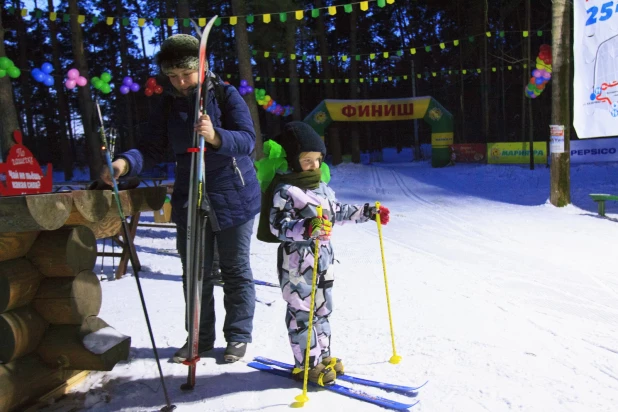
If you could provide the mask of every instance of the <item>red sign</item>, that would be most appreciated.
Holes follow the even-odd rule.
[[[5,182],[6,186],[0,181],[0,195],[5,196],[45,193],[51,192],[52,188],[52,164],[49,163],[47,169],[47,176],[43,176],[42,170],[38,162],[33,156],[31,152],[22,144],[22,133],[17,129],[14,133],[14,139],[16,144],[11,147],[6,163],[0,163],[0,174],[4,174],[6,178]]]
[[[451,161],[455,163],[457,162],[466,163],[486,163],[486,154],[487,150],[485,144],[456,144],[450,146],[451,150]]]

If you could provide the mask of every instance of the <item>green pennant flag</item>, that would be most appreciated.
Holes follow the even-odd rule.
[[[14,14],[15,10],[15,7],[12,6],[8,8],[8,14],[12,14],[10,15]]]
[[[355,59],[356,61],[360,61],[361,60],[361,56],[359,55],[355,55]]]
[[[280,52],[277,54],[277,58],[280,59],[284,58],[283,57],[283,53],[281,52]]]
[[[425,51],[427,52],[431,52],[432,49],[431,46],[425,46]]]
[[[315,18],[319,17],[320,13],[320,10],[318,9],[312,9],[311,12],[312,17]]]
[[[155,18],[153,21],[154,26],[158,27],[161,26],[161,20],[159,18]]]
[[[253,56],[256,56],[257,54],[257,50],[252,50],[252,52],[251,52]]]
[[[66,22],[70,22],[70,14],[64,14],[63,17],[63,22],[68,23]]]
[[[287,14],[286,12],[283,12],[279,13],[279,16],[280,22],[286,22],[287,20]]]
[[[474,36],[469,36],[468,38],[469,42],[473,43],[475,40]]]
[[[402,55],[403,57],[403,52],[404,51],[400,50],[396,52],[396,55],[401,57]]]
[[[95,25],[99,23],[99,17],[97,16],[93,16],[92,19],[92,23]]]
[[[35,12],[35,17],[37,18],[41,18],[42,16],[42,10],[38,9]]]
[[[221,26],[222,22],[222,18],[220,17],[218,17],[215,21],[214,25],[218,27]]]
[[[307,56],[305,53],[302,57],[302,60],[305,61],[307,60]]]
[[[190,27],[190,19],[186,18],[184,18],[183,21],[183,26],[186,27]]]
[[[247,24],[253,24],[254,22],[254,16],[252,15],[248,15],[247,14],[246,19]]]
[[[378,7],[382,8],[385,7],[385,0],[377,0],[377,3]]]
[[[130,22],[129,19],[129,18],[124,17],[122,20],[122,25],[126,27],[127,26],[128,26]],[[188,20],[187,18],[186,20]]]
[[[505,32],[504,31],[500,31],[499,33],[499,37],[503,38],[505,36]]]
[[[537,36],[540,37],[544,36],[543,35],[543,31],[542,30],[538,30],[537,32]]]
[[[344,11],[347,13],[351,13],[353,10],[352,4],[347,4],[345,5],[344,6]]]

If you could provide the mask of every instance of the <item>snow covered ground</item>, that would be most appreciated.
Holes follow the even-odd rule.
[[[345,164],[332,169],[333,185],[341,202],[356,203],[379,200],[391,210],[391,222],[383,231],[397,352],[404,358],[398,366],[388,363],[392,351],[377,228],[373,223],[335,227],[332,239],[338,261],[334,291],[335,309],[331,318],[333,355],[343,357],[348,373],[409,386],[430,381],[420,392],[412,411],[615,411],[618,404],[618,203],[608,204],[608,219],[599,218],[588,193],[618,193],[618,164],[578,165],[571,169],[573,205],[559,209],[548,204],[549,170],[542,166],[531,172],[526,166],[459,165],[435,170],[427,162],[415,163],[364,165]],[[233,365],[220,363],[225,343],[221,331],[224,314],[221,289],[217,287],[218,347],[199,363],[196,389],[188,394],[178,389],[186,379],[187,367],[166,362],[186,337],[183,325],[184,311],[179,258],[160,249],[175,249],[175,232],[170,229],[139,228],[136,242],[143,269],[141,277],[170,396],[178,411],[287,411],[301,389],[295,382],[251,369],[245,364],[258,355],[292,362],[284,321],[285,305],[276,288],[257,286],[257,298],[272,305],[257,302],[253,341],[244,360]],[[165,403],[133,276],[126,276],[119,281],[102,281],[104,302],[100,317],[132,339],[131,358],[108,373],[94,373],[63,400],[45,409],[49,411],[89,410],[98,411],[152,411],[160,409]],[[328,391],[311,389],[304,410],[371,411],[379,408]],[[254,277],[276,283],[276,246],[254,241],[252,247]],[[102,270],[98,261],[96,271],[106,279],[112,274],[112,260],[106,257]],[[403,401],[412,399],[375,389],[358,387],[368,392]]]

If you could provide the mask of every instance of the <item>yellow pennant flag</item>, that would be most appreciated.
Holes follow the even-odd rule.
[[[395,2],[395,0],[386,0],[387,4],[394,4]]]
[[[271,15],[269,14],[264,14],[263,17],[263,22],[267,24],[270,23],[271,19]]]
[[[440,43],[439,46],[441,49],[445,49],[446,46],[445,43]]]
[[[329,14],[334,16],[337,13],[336,6],[329,6],[328,8]]]
[[[302,20],[304,16],[303,14],[303,10],[297,10],[295,13],[295,18],[298,20]]]
[[[173,18],[168,18],[167,21],[167,25],[170,27],[174,26],[175,22],[175,19]]]
[[[143,27],[145,24],[145,18],[138,18],[138,25],[139,27]]]
[[[315,81],[316,83],[320,83],[320,79],[316,79]]]
[[[305,78],[304,80],[304,78],[300,78],[300,83],[304,83]]]
[[[233,26],[237,24],[237,16],[231,16],[229,19],[229,24]]]
[[[334,84],[335,80],[336,79],[330,79],[330,83],[333,84]]]
[[[55,12],[51,12],[49,15],[50,22],[51,21],[56,21],[57,17],[57,13]]]
[[[347,55],[343,55],[342,57],[342,61],[347,61],[348,57]]]
[[[285,78],[285,82],[288,83],[290,82],[290,78]]]
[[[322,59],[321,55],[316,55],[315,58],[316,56],[316,61],[320,62]]]
[[[403,77],[404,80],[407,80],[408,78],[407,74],[406,76],[405,74]]]
[[[371,60],[375,59],[375,53],[372,53],[369,55],[370,59],[373,59]]]
[[[349,79],[347,77],[345,80],[345,83],[349,83]]]
[[[296,58],[296,54],[290,54],[290,58],[291,60],[295,60]]]
[[[206,18],[199,18],[198,20],[198,24],[200,27],[204,27],[206,24]]]
[[[388,76],[388,80],[391,81],[392,81],[392,76]]]
[[[411,48],[410,50],[410,54],[415,55],[416,53],[416,48]]]
[[[106,24],[112,26],[114,22],[114,18],[112,17],[107,17],[106,20]]]
[[[269,57],[270,53],[267,51],[264,52],[264,56],[265,58]]]
[[[257,76],[255,80],[258,81],[260,81],[261,77],[259,76]]]
[[[383,57],[385,58],[389,58],[389,52],[383,52]]]
[[[274,77],[270,79],[273,84],[276,80]]]
[[[512,66],[508,65],[510,66],[507,66],[508,70],[511,71],[512,70]]]
[[[367,11],[368,9],[368,1],[361,1],[360,4],[360,9],[363,11]]]
[[[87,16],[83,15],[78,15],[78,19],[77,20],[79,24],[83,24],[85,21],[85,17]]]
[[[24,17],[28,16],[28,9],[24,8],[22,9],[21,10],[21,16]]]

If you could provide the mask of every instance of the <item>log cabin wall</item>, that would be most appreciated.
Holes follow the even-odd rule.
[[[0,197],[0,412],[19,410],[36,402],[41,397],[64,384],[73,377],[87,370],[109,371],[120,361],[128,360],[131,338],[118,333],[108,333],[111,326],[97,316],[102,305],[102,292],[99,279],[93,272],[97,257],[97,239],[118,235],[121,225],[112,191],[85,191],[10,197]],[[166,190],[162,186],[121,191],[119,200],[126,216],[133,216],[144,211],[161,209],[165,200]],[[107,336],[113,336],[114,341],[104,345],[105,352],[96,349]]]

